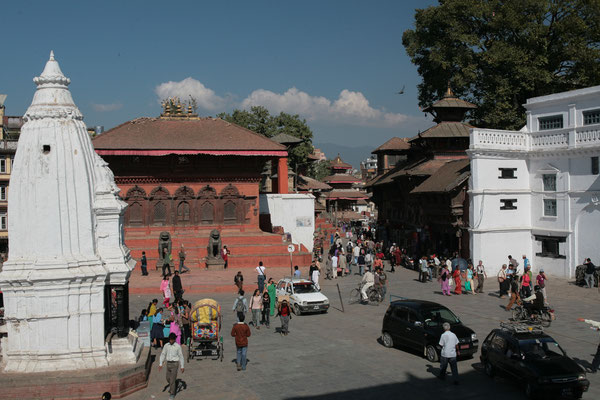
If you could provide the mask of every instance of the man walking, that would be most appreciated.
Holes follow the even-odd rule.
[[[536,275],[536,280],[537,286],[539,286],[542,293],[544,297],[544,302],[547,306],[548,302],[545,285],[548,279],[544,272],[544,269],[540,269],[537,276]]]
[[[258,288],[261,294],[263,293],[264,289],[264,285],[266,277],[265,273],[267,269],[263,266],[263,262],[261,260],[258,267],[256,267],[257,275]]]
[[[246,299],[244,296],[244,291],[239,289],[238,296],[235,301],[233,307],[233,311],[236,312],[237,320],[240,321],[244,321],[245,317],[245,314],[248,310],[248,304]]]
[[[176,303],[182,300],[183,290],[182,285],[181,278],[179,274],[179,271],[175,270],[174,275],[172,279],[172,286],[174,293]]]
[[[148,275],[147,266],[147,260],[146,256],[145,251],[142,252],[141,261],[141,269],[143,277]]]
[[[457,354],[457,348],[459,341],[456,335],[450,331],[450,324],[446,321],[443,325],[444,332],[441,336],[439,344],[442,347],[440,361],[440,373],[439,378],[443,380],[445,379],[447,366],[450,364],[451,369],[454,382],[455,385],[458,385]]]
[[[182,243],[181,246],[178,256],[179,256],[179,273],[189,272],[191,270],[186,266],[184,264],[184,262],[186,258],[186,254],[184,249],[184,245]]]
[[[507,265],[503,264],[497,276],[499,285],[499,297],[501,298],[505,298],[508,293],[508,289],[507,291],[508,285],[507,274],[506,269],[507,271]]]
[[[356,245],[357,246],[354,246],[352,251],[353,257],[353,261],[351,262],[355,265],[358,265],[358,258],[360,254],[360,246]]]
[[[337,279],[337,271],[339,258],[336,251],[331,258],[331,278],[333,279]]]
[[[593,288],[595,283],[594,275],[596,271],[596,266],[592,263],[590,258],[587,258],[584,264],[586,268],[585,269],[585,281],[588,288]]]
[[[173,400],[175,396],[177,387],[177,382],[178,366],[180,367],[182,374],[184,371],[184,358],[181,347],[176,341],[176,333],[170,333],[169,338],[169,343],[166,344],[162,350],[159,362],[159,371],[161,370],[165,361],[167,365],[166,378],[169,385],[170,400]]]
[[[247,357],[248,339],[251,335],[250,327],[244,322],[245,316],[241,315],[238,320],[237,324],[234,324],[231,332],[231,336],[235,338],[236,347],[237,351],[236,361],[237,371],[246,370]]]
[[[487,277],[484,266],[481,259],[479,262],[476,268],[476,272],[478,284],[477,287],[476,292],[481,293],[483,293],[483,289],[484,281]]]

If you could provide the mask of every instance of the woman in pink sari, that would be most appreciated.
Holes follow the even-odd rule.
[[[177,337],[176,338],[176,342],[181,345],[181,332],[182,322],[181,315],[179,312],[179,308],[177,304],[175,304],[169,309],[171,310],[170,325],[170,333],[174,333]]]
[[[444,264],[440,275],[438,279],[439,282],[441,283],[442,293],[444,295],[450,296],[449,281],[451,279],[449,271],[447,265]]]
[[[171,291],[169,283],[169,277],[168,275],[164,275],[164,277],[162,281],[161,282],[160,289],[164,296],[163,305],[168,308],[170,300],[171,296]]]

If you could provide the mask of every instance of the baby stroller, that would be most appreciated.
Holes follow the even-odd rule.
[[[192,335],[188,349],[188,360],[202,357],[206,358],[211,357],[215,360],[223,361],[224,353],[223,338],[220,334],[220,328],[222,325],[222,318],[220,306],[214,299],[203,299],[194,303],[190,317]]]

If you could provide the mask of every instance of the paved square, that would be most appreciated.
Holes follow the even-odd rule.
[[[524,399],[523,389],[502,378],[490,379],[483,373],[479,363],[479,353],[472,359],[459,362],[460,386],[453,386],[451,380],[441,382],[432,374],[438,371],[439,363],[431,364],[419,354],[399,349],[387,349],[378,342],[383,318],[389,298],[379,306],[345,305],[345,313],[341,310],[336,284],[339,284],[344,301],[348,301],[350,291],[360,280],[359,275],[322,282],[322,292],[329,297],[333,308],[327,314],[294,316],[290,323],[290,335],[284,338],[275,332],[280,320],[272,321],[271,329],[252,330],[248,352],[249,363],[246,372],[237,372],[235,366],[235,348],[230,329],[235,320],[232,308],[234,297],[233,285],[230,293],[188,296],[191,302],[209,296],[220,302],[224,315],[223,331],[225,350],[224,362],[209,360],[191,360],[180,377],[185,384],[175,399],[375,399],[390,398],[419,399],[436,397],[442,399]],[[585,324],[577,321],[578,316],[600,321],[598,290],[580,288],[566,281],[551,278],[546,291],[558,317],[546,331],[555,338],[570,356],[583,365],[589,365],[600,336]],[[475,330],[481,343],[490,330],[498,326],[499,321],[508,319],[510,314],[500,309],[507,301],[496,296],[497,284],[493,277],[486,281],[484,294],[443,297],[438,282],[424,284],[416,281],[417,273],[401,268],[395,273],[388,273],[389,283],[388,294],[441,302],[455,312],[465,324]],[[132,395],[128,399],[168,398],[168,391],[162,391],[166,384],[165,371],[158,372],[158,358],[152,367],[148,388]],[[154,297],[160,298],[156,295],[132,295],[130,308],[132,318]],[[592,386],[583,398],[600,399],[600,374],[587,374]],[[248,269],[247,286],[252,279]],[[158,357],[159,351],[152,351]]]

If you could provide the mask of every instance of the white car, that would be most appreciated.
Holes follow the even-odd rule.
[[[290,305],[297,316],[303,313],[327,312],[329,305],[329,301],[327,297],[318,291],[311,280],[300,278],[284,278],[278,281],[276,293],[278,298],[282,296],[289,296]]]

